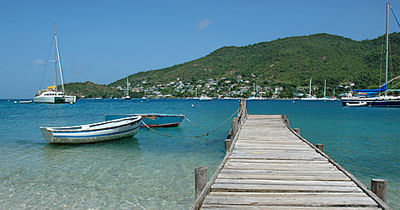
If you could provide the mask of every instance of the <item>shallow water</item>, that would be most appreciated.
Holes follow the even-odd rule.
[[[235,112],[239,104],[237,100],[217,100],[209,101],[169,99],[169,100],[80,100],[74,105],[16,104],[12,101],[0,100],[0,157],[2,161],[0,165],[0,209],[47,208],[114,208],[155,209],[161,208],[176,209],[187,209],[194,200],[194,169],[198,166],[208,166],[210,177],[224,156],[224,140],[230,128],[230,121],[207,137],[200,138],[178,137],[173,138],[162,136],[142,128],[135,137],[100,143],[81,145],[50,145],[43,139],[39,126],[61,126],[81,124],[102,121],[105,114],[144,113],[182,113],[189,118],[178,128],[160,128],[156,131],[176,136],[192,136],[207,133],[220,125]],[[323,143],[326,153],[368,186],[370,178],[383,178],[389,181],[389,204],[394,208],[400,208],[400,175],[399,160],[400,144],[399,129],[400,109],[372,108],[354,108],[342,107],[339,102],[271,101],[248,101],[249,114],[288,114],[292,127],[299,127],[303,136],[313,143]]]

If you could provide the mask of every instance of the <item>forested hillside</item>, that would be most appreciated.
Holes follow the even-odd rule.
[[[327,86],[331,89],[354,82],[356,88],[376,87],[384,82],[384,40],[382,36],[372,40],[356,41],[338,36],[326,34],[316,34],[311,36],[292,37],[240,47],[223,47],[204,57],[189,62],[158,70],[143,71],[129,76],[132,87],[140,87],[143,93],[149,87],[164,86],[172,81],[180,81],[184,84],[197,84],[200,80],[205,81],[211,79],[215,81],[237,81],[239,77],[241,81],[250,81],[250,86],[254,84],[261,87],[273,87],[277,86],[294,91],[300,87],[308,85],[311,77],[313,81],[313,86],[322,87],[325,79],[327,82]],[[399,67],[400,57],[400,33],[390,34],[390,54],[391,62],[390,67],[391,77],[400,75]],[[126,77],[101,88],[96,89],[97,95],[105,97],[122,97],[123,91],[114,91],[117,86],[126,86]],[[79,95],[88,95],[89,88],[85,88],[85,84],[94,85],[90,83],[84,83],[80,86],[75,83],[67,85],[70,92]],[[189,93],[182,96],[189,96]]]

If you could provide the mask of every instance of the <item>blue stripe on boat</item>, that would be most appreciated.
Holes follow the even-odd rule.
[[[139,126],[138,126],[134,128],[129,130],[113,133],[104,134],[92,135],[76,136],[57,136],[58,132],[53,134],[54,138],[83,138],[92,137],[103,136],[112,135],[124,133],[132,131],[139,128]]]
[[[81,131],[83,130],[77,131],[72,130],[70,131],[64,131],[60,132],[56,131],[53,131],[54,135],[55,133],[59,134],[64,133],[62,134],[67,133],[73,133],[88,132],[95,132],[108,130],[117,128],[132,125],[130,124],[124,124],[126,125],[122,125],[106,128],[97,129],[89,130],[85,130]]]

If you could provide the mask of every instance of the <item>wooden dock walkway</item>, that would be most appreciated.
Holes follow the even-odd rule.
[[[318,209],[391,209],[387,205],[353,176],[330,158],[296,133],[288,126],[288,122],[282,115],[246,115],[242,122],[238,127],[236,137],[232,139],[232,143],[227,154],[211,179],[198,197],[191,209]]]

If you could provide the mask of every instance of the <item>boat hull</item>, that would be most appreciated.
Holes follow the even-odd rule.
[[[27,100],[29,101],[19,101],[20,104],[28,104],[34,102],[31,100]]]
[[[380,98],[374,99],[370,99],[367,98],[363,99],[349,99],[341,100],[343,106],[351,106],[355,107],[359,105],[360,106],[379,107],[387,107],[400,108],[400,99],[378,99]]]
[[[346,102],[344,105],[342,102],[342,105],[352,107],[357,107],[366,106],[369,104],[366,102]]]
[[[49,103],[53,104],[62,103],[76,103],[76,96],[72,96],[56,97],[57,96],[53,97],[39,96],[35,96],[34,98],[34,102],[37,103]]]
[[[68,129],[60,127],[58,128],[53,128],[41,127],[42,134],[48,143],[53,144],[73,144],[92,143],[111,140],[127,137],[131,137],[135,135],[139,130],[140,118],[138,120],[132,121],[132,120],[124,124],[107,128],[107,127],[99,129],[88,130],[80,129]],[[86,127],[85,126],[75,126],[78,127]]]
[[[376,107],[387,107],[400,108],[400,100],[376,100],[378,101],[373,101],[368,104],[369,106]]]
[[[116,114],[114,115],[107,115],[105,116],[105,120],[111,120],[123,118],[131,116],[142,116],[142,121],[140,125],[140,127],[146,127],[146,125],[150,127],[177,127],[182,123],[186,116],[182,115],[178,115],[158,114]]]

